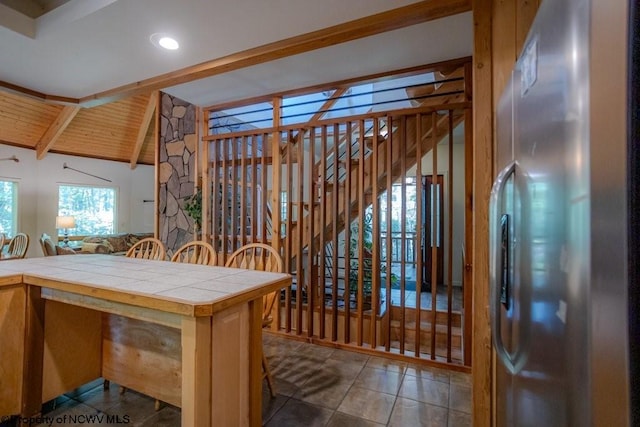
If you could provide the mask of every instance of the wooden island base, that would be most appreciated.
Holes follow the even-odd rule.
[[[204,279],[192,293],[180,286],[182,292],[193,301],[114,288],[131,279],[122,266],[94,255],[78,257],[53,257],[49,258],[87,258],[81,261],[115,264],[103,274],[117,274],[111,286],[104,285],[104,276],[93,285],[85,278],[82,283],[45,277],[44,272],[37,275],[28,272],[29,263],[23,262],[26,272],[21,275],[4,275],[0,265],[0,308],[5,315],[0,320],[0,339],[3,343],[0,361],[0,415],[20,415],[27,417],[40,413],[42,403],[100,377],[181,408],[183,426],[203,426],[218,425],[261,426],[262,377],[261,372],[262,295],[289,285],[290,275],[191,265],[194,275],[211,272],[216,279]],[[262,281],[238,291],[222,293],[219,289],[230,289],[229,280],[248,283],[259,281],[262,276]],[[158,261],[128,260],[141,264],[133,267],[156,269]],[[184,278],[184,266],[175,272],[176,282]],[[65,267],[75,270],[79,267],[75,261]],[[61,262],[50,268],[60,270]],[[219,293],[219,299],[210,299]]]

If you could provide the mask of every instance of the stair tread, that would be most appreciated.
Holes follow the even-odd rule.
[[[420,326],[421,331],[426,331],[431,330],[431,321],[421,321],[421,328]],[[409,329],[414,332],[416,328],[416,321],[405,321],[405,329]],[[390,320],[390,327],[400,328],[401,324],[401,320]],[[445,332],[448,326],[445,324],[436,324],[436,331],[439,332],[444,329]],[[451,328],[452,332],[456,332],[461,334],[463,328],[459,327],[453,326]]]

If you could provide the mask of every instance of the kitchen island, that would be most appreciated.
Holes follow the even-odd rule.
[[[84,255],[16,260],[0,262],[0,415],[19,414],[26,418],[40,412],[42,403],[100,377],[180,407],[183,426],[238,425],[261,425],[261,355],[262,296],[291,285],[291,275],[230,268],[133,259],[103,255]]]

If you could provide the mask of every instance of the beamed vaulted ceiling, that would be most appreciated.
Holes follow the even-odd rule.
[[[154,164],[154,113],[156,91],[161,90],[199,106],[208,106],[305,88],[470,56],[472,51],[471,0],[348,0],[303,1],[297,0],[226,0],[215,2],[204,0],[135,0],[0,0],[0,106],[0,143],[31,148],[39,159],[51,152],[114,160],[135,164]],[[159,32],[171,33],[180,41],[181,49],[163,52],[149,41],[150,34]]]

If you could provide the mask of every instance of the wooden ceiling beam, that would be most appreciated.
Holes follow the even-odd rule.
[[[472,10],[472,0],[423,0],[416,3],[289,38],[242,51],[154,77],[118,87],[81,98],[73,98],[41,93],[0,80],[0,87],[45,101],[68,104],[79,104],[85,107],[100,105],[127,97],[165,88],[220,74],[335,45],[434,20],[470,11]]]
[[[35,146],[37,159],[39,160],[43,158],[55,143],[79,111],[81,107],[75,106],[65,106],[43,135]]]
[[[158,92],[154,91],[150,96],[146,106],[143,118],[139,128],[135,143],[131,155],[130,164],[131,170],[136,168],[140,153],[154,112],[156,110],[158,102]]]

